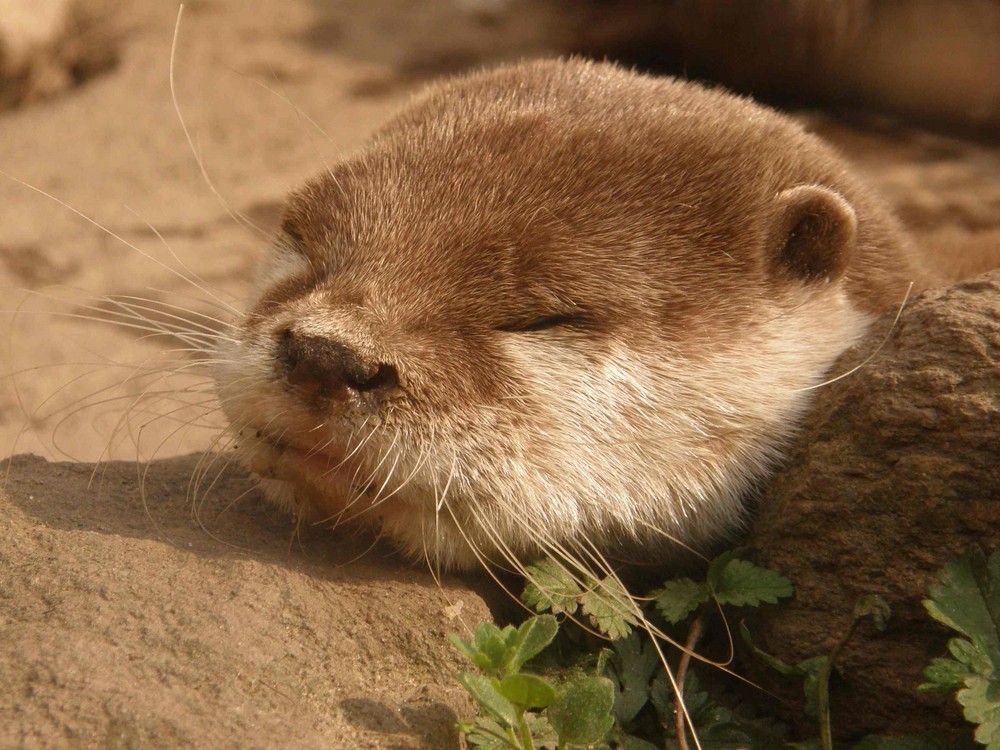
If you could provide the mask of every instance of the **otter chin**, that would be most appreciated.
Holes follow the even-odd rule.
[[[901,303],[911,283],[926,287],[932,279],[891,214],[832,150],[787,117],[739,97],[679,80],[642,75],[608,64],[571,60],[522,63],[451,80],[426,90],[354,155],[317,177],[289,197],[280,233],[262,260],[252,302],[218,357],[217,391],[245,462],[270,498],[314,522],[370,524],[402,550],[442,567],[513,564],[548,554],[571,559],[615,557],[667,562],[683,545],[704,550],[741,526],[752,490],[774,467],[834,360],[861,335],[877,313]]]

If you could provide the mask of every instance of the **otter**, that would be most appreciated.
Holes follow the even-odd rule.
[[[266,495],[301,517],[328,523],[369,523],[404,552],[448,569],[511,563],[548,555],[590,558],[608,554],[667,561],[683,547],[704,549],[741,527],[753,488],[772,471],[834,360],[862,334],[876,315],[936,280],[890,212],[831,149],[789,118],[752,101],[682,80],[644,75],[607,63],[573,60],[523,62],[438,83],[421,94],[358,152],[327,170],[289,197],[280,232],[262,260],[255,289],[234,341],[222,344],[214,376],[240,459],[257,476]]]

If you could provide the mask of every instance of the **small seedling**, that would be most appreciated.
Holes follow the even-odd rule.
[[[885,630],[890,616],[890,608],[883,598],[877,595],[861,597],[854,608],[852,622],[844,636],[837,642],[829,655],[809,658],[791,666],[755,646],[745,625],[740,626],[741,636],[752,652],[770,666],[786,676],[802,678],[805,695],[805,712],[808,717],[818,719],[820,735],[818,744],[807,743],[801,746],[802,750],[814,746],[823,750],[833,750],[832,730],[829,693],[829,683],[838,658],[857,629],[866,618],[871,618],[878,630]]]
[[[510,626],[501,629],[490,623],[479,624],[471,643],[452,635],[450,641],[486,674],[462,673],[458,679],[480,707],[480,716],[474,721],[458,726],[472,746],[486,750],[531,750],[545,746],[566,750],[573,748],[588,748],[601,741],[614,724],[611,712],[614,701],[613,685],[610,680],[595,674],[578,674],[556,681],[521,670],[524,665],[552,642],[559,628],[554,615],[531,617],[517,628]]]

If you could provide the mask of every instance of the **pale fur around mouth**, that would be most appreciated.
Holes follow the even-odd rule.
[[[371,494],[371,487],[364,482],[366,475],[358,458],[337,450],[298,447],[282,441],[267,438],[262,432],[256,435],[241,437],[243,459],[248,468],[260,479],[287,485],[282,491],[282,505],[288,505],[288,491],[295,495],[294,510],[309,516],[322,516],[327,513],[334,512]]]

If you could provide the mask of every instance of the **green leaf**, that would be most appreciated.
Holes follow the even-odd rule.
[[[474,663],[482,669],[488,670],[491,665],[489,657],[482,653],[473,645],[454,634],[449,634],[448,639],[451,644]]]
[[[498,689],[501,695],[517,706],[524,708],[542,709],[550,705],[555,698],[555,690],[550,683],[543,679],[534,675],[526,674],[513,674],[501,679]]]
[[[603,580],[581,596],[580,603],[583,610],[590,618],[595,627],[612,640],[616,640],[627,637],[631,630],[637,623],[634,613],[634,604],[630,596],[619,581],[610,577]]]
[[[656,590],[651,593],[657,609],[669,623],[676,624],[684,620],[709,598],[709,591],[706,583],[699,583],[687,578],[680,578],[665,583],[662,588]]]
[[[782,725],[771,719],[762,718],[749,720],[745,719],[737,719],[716,725],[707,735],[708,742],[702,744],[705,750],[710,746],[722,747],[733,750],[771,750],[775,748],[784,748],[786,731]]]
[[[614,716],[619,724],[631,722],[649,700],[649,689],[650,681],[659,664],[659,656],[652,641],[648,639],[641,639],[637,633],[632,633],[627,638],[612,642],[615,653],[611,670],[618,682],[614,704]]]
[[[530,712],[526,712],[525,717],[532,737],[535,742],[536,748],[549,747],[555,747],[557,740],[556,734],[544,715]]]
[[[474,722],[459,724],[459,730],[466,735],[466,740],[468,745],[479,750],[521,750],[518,745],[511,743],[504,728],[492,718],[480,716]]]
[[[924,606],[932,617],[967,636],[969,640],[955,638],[947,646],[956,660],[934,659],[924,673],[928,681],[921,689],[953,689],[960,680],[961,686],[955,694],[967,720],[977,725],[974,739],[991,750],[1000,750],[1000,552],[993,553],[988,560],[980,547],[975,546],[960,558],[946,564],[939,576],[939,583],[929,587],[930,599],[924,601]]]
[[[483,649],[480,653],[484,658],[486,666],[482,666],[483,669],[495,675],[499,675],[508,657],[508,650],[506,644],[499,637],[495,637],[486,642]]]
[[[918,689],[922,691],[937,691],[952,692],[964,687],[966,678],[973,675],[965,665],[952,659],[934,658],[924,672],[924,676],[929,682],[920,685]],[[966,642],[954,638],[954,642]]]
[[[508,674],[517,672],[528,661],[547,647],[555,637],[558,631],[558,623],[555,617],[550,614],[528,618],[514,633],[508,644],[510,651],[509,657],[505,665],[505,670]]]
[[[746,644],[756,656],[781,674],[790,677],[804,677],[805,673],[797,666],[790,665],[776,657],[763,651],[753,643],[748,629],[744,623],[740,623],[739,630],[742,638]]]
[[[497,681],[475,673],[462,673],[457,677],[459,681],[477,702],[483,712],[510,727],[516,727],[518,723],[518,712],[513,704],[499,692]]]
[[[693,670],[688,670],[683,690],[683,703],[700,735],[704,734],[720,722],[728,722],[732,717],[732,713],[728,708],[718,705],[711,697],[707,691],[701,689],[697,673]]]
[[[464,734],[467,745],[478,750],[525,750],[517,733],[511,740],[511,731],[490,717],[479,716],[472,722],[458,722],[457,729]],[[536,748],[554,747],[556,740],[555,734],[543,716],[528,712],[524,716]]]
[[[478,650],[482,651],[486,643],[492,640],[504,640],[501,634],[501,630],[497,626],[491,622],[483,622],[478,625],[474,633],[472,645]]]
[[[720,604],[735,606],[758,606],[762,603],[777,603],[778,599],[790,597],[794,591],[791,582],[779,573],[755,565],[745,560],[731,559],[716,575],[713,584],[713,593]]]
[[[795,666],[805,677],[803,688],[805,696],[805,714],[810,718],[817,718],[819,713],[819,680],[829,658],[828,656],[817,656],[800,662]]]
[[[550,558],[546,558],[526,567],[525,576],[528,582],[521,596],[522,602],[538,612],[550,611],[554,614],[564,613],[571,615],[577,611],[579,598],[583,592],[571,572],[558,562]]]
[[[475,651],[476,655],[472,657],[474,663],[482,669],[495,674],[500,671],[507,657],[506,628],[502,632],[497,626],[490,622],[484,622],[477,626],[471,646]],[[512,627],[508,631],[513,632]]]
[[[613,726],[614,720],[611,715],[614,699],[614,688],[611,681],[604,677],[587,676],[570,681],[559,694],[556,700],[548,709],[547,716],[561,743],[573,745],[587,745],[598,742]]]
[[[722,573],[729,563],[735,560],[742,558],[747,550],[746,546],[733,549],[723,552],[712,561],[707,572],[707,582],[710,588],[715,589],[720,587]]]
[[[930,599],[924,601],[924,606],[932,617],[969,637],[975,646],[986,654],[996,670],[1000,671],[1000,552],[994,553],[987,562],[981,547],[975,546],[961,557],[946,564],[939,577],[939,583],[929,587]]]
[[[966,679],[966,687],[958,691],[956,698],[964,709],[965,719],[978,725],[975,734],[976,741],[987,746],[989,750],[1000,750],[1000,682],[984,677],[974,676]]]
[[[955,660],[966,667],[973,673],[987,676],[992,670],[993,666],[988,656],[975,645],[966,640],[956,638],[949,641],[948,648]]]
[[[622,733],[618,733],[614,738],[620,750],[660,750],[657,746],[646,740],[630,735]]]
[[[654,679],[650,687],[649,700],[658,715],[661,722],[664,726],[669,726],[673,719],[673,715],[675,704],[675,697],[671,683],[663,673],[662,673]]]
[[[692,669],[687,676],[684,695],[684,703],[693,722],[702,747],[706,750],[772,750],[785,747],[784,739],[787,729],[773,720],[766,718],[758,718],[753,708],[745,704],[732,706],[718,702],[715,698],[721,690],[717,684],[711,691],[700,689],[696,671]],[[674,732],[676,699],[666,675],[661,672],[654,681],[650,690],[650,700],[667,732],[667,737],[663,747],[674,749],[678,747]]]
[[[448,637],[449,642],[459,651],[471,660],[473,659],[477,652],[470,642],[466,641],[456,634],[449,634]]]
[[[500,636],[504,643],[508,646],[512,645],[515,641],[517,637],[517,629],[512,625],[506,625],[500,632]]]

